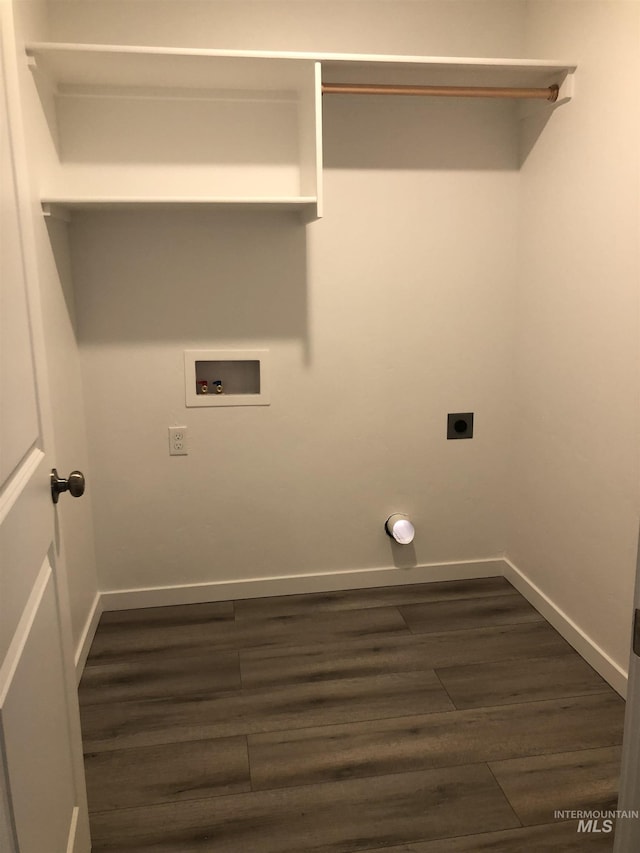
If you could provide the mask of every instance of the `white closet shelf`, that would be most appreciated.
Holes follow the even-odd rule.
[[[298,212],[314,217],[314,210],[318,201],[316,197],[231,198],[209,197],[161,197],[155,198],[117,197],[85,198],[54,197],[42,198],[41,203],[44,215],[56,218],[66,218],[68,211],[79,210],[92,211],[106,210],[157,209],[188,209],[219,208],[224,209],[276,210]]]
[[[564,78],[575,71],[577,64],[547,60],[504,59],[292,52],[256,51],[233,51],[121,45],[39,42],[26,44],[26,52],[51,78],[57,86],[171,86],[202,89],[283,88],[288,83],[295,89],[297,69],[304,63],[321,63],[323,82],[385,82],[448,83],[452,85],[511,86],[531,87],[561,83]]]
[[[73,209],[214,206],[297,210],[306,222],[322,215],[322,90],[326,84],[346,83],[376,89],[391,84],[403,87],[442,88],[460,96],[464,87],[488,89],[535,89],[537,97],[550,87],[560,91],[556,103],[541,107],[549,112],[571,97],[570,83],[576,64],[546,60],[498,59],[259,51],[237,51],[118,45],[41,42],[26,44],[26,50],[43,105],[43,115],[49,126],[43,158],[41,197],[51,213],[58,208]]]

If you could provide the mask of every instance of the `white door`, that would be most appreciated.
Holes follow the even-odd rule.
[[[640,816],[640,658],[631,649],[623,747],[623,752],[618,809],[623,812],[630,813],[637,812]],[[640,817],[620,817],[616,822],[614,853],[637,853],[640,849]],[[636,577],[635,608],[640,608],[640,549],[639,547]],[[636,625],[640,634],[640,617]]]
[[[37,288],[20,113],[18,104],[11,9],[6,0],[0,0],[0,850],[5,853],[85,853],[90,849],[78,711],[72,665],[67,588],[56,561],[59,531],[50,492],[51,432]]]

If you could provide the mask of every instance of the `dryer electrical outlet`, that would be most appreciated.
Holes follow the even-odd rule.
[[[447,439],[469,439],[473,438],[474,426],[474,413],[470,412],[464,413],[449,413],[447,417]]]

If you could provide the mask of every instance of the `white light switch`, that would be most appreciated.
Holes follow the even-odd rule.
[[[170,455],[188,455],[187,444],[187,428],[183,426],[169,427],[169,451]]]

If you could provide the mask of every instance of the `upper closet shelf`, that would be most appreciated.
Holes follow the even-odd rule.
[[[297,71],[303,64],[319,62],[322,66],[322,82],[434,84],[467,86],[534,87],[561,84],[576,68],[576,64],[545,60],[499,59],[263,51],[233,51],[117,45],[62,43],[31,43],[26,46],[27,55],[45,70],[58,86],[170,87],[204,89],[232,89],[255,88],[259,90],[299,85]]]
[[[49,128],[40,189],[43,203],[71,208],[140,205],[240,205],[271,209],[290,208],[309,220],[322,214],[322,95],[345,84],[377,94],[392,85],[396,94],[425,94],[441,94],[518,96],[523,89],[536,90],[527,96],[555,100],[545,110],[569,99],[575,64],[554,61],[217,50],[31,42],[26,48]]]

